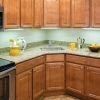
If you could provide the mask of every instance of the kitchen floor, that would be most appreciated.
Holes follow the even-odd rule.
[[[71,96],[65,95],[60,95],[58,96],[54,96],[46,97],[42,100],[81,100],[79,99]]]

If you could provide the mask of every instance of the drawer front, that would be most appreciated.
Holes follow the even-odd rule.
[[[51,62],[60,61],[64,61],[64,54],[52,54],[50,55],[46,55],[46,62]]]
[[[66,55],[66,61],[75,63],[84,64],[86,63],[86,57],[83,57],[75,55]]]
[[[86,64],[92,66],[100,67],[100,59],[91,58],[87,58],[87,60]]]
[[[32,62],[32,65],[35,66],[45,63],[45,56],[39,56],[41,57],[34,58]]]
[[[35,58],[21,63],[16,65],[16,74],[21,73],[19,72],[28,71],[26,70],[31,69],[35,66],[39,65],[43,63],[45,63],[45,56],[41,56],[36,58]]]
[[[32,60],[26,61],[16,65],[16,74],[18,74],[22,72],[26,71],[32,68],[33,68],[32,61],[33,63],[33,58]]]

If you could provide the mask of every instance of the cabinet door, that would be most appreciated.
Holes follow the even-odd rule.
[[[89,25],[89,0],[72,0],[72,15],[71,13],[72,17],[72,27],[88,27]]]
[[[66,63],[66,79],[67,77],[66,82],[66,87],[67,89],[77,93],[83,94],[84,92],[84,66],[82,65],[71,63]]]
[[[91,8],[92,14],[91,12],[92,16],[91,14],[92,20],[91,18],[92,23],[91,21],[92,25],[92,27],[100,27],[100,0],[91,0],[92,2]]]
[[[30,70],[31,71],[27,71],[20,74],[16,76],[16,100],[32,100],[32,71]]]
[[[39,27],[43,26],[43,0],[35,0],[34,3],[34,27]]]
[[[65,74],[64,76],[65,72],[64,71],[65,69],[63,61],[62,63],[58,63],[54,62],[56,63],[47,63],[46,66],[46,89],[49,90],[63,90],[65,86]]]
[[[4,27],[7,28],[18,28],[20,25],[20,14],[19,16],[20,12],[19,14],[20,8],[20,0],[4,0],[4,9],[5,7],[4,12]]]
[[[52,27],[59,26],[59,0],[44,0],[44,26],[46,27],[50,27],[48,26]]]
[[[71,0],[60,0],[60,27],[70,27],[70,14],[71,10],[70,12],[71,9],[71,5],[70,7],[71,3]]]
[[[87,96],[91,97],[97,100],[100,100],[100,68],[95,68],[87,66],[86,73],[87,73],[86,76],[86,92]]]
[[[33,0],[21,0],[21,27],[33,27]]]
[[[45,65],[43,64],[44,65],[35,66],[37,67],[33,68],[33,96],[34,100],[40,96],[45,90]]]
[[[3,2],[4,1],[0,0],[0,7],[2,7],[3,3]]]
[[[0,80],[0,97],[3,97],[3,82],[4,81]]]

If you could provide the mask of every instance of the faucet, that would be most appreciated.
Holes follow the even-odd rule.
[[[49,40],[48,42],[48,46],[51,47],[52,45],[52,40]]]

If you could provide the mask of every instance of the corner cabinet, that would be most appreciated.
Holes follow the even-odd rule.
[[[48,91],[59,90],[63,90],[65,86],[65,85],[64,82],[65,84],[64,79],[65,81],[64,72],[65,69],[64,68],[64,63],[60,63],[54,62],[56,63],[47,63],[46,66],[46,88]]]
[[[20,27],[20,0],[4,0],[4,28],[16,28]]]
[[[26,71],[16,76],[16,100],[32,100],[32,71],[30,70],[28,71]]]
[[[91,27],[100,27],[100,0],[91,0]]]
[[[72,25],[70,26],[75,27],[89,27],[89,0],[72,0],[71,6],[72,10],[71,12],[73,13],[71,14],[72,20],[71,18],[72,21]]]
[[[44,27],[59,27],[59,0],[44,0]]]
[[[33,27],[33,9],[34,5],[33,4],[33,0],[21,0],[21,9],[20,7],[21,11],[21,27]]]
[[[45,91],[45,66],[46,65],[43,64],[39,65],[34,68],[33,69],[33,100],[39,99],[37,98],[42,95]]]
[[[65,88],[65,69],[64,58],[64,54],[49,54],[51,55],[46,55],[46,90],[49,91],[54,91],[59,90],[57,91],[61,90],[64,90]]]

